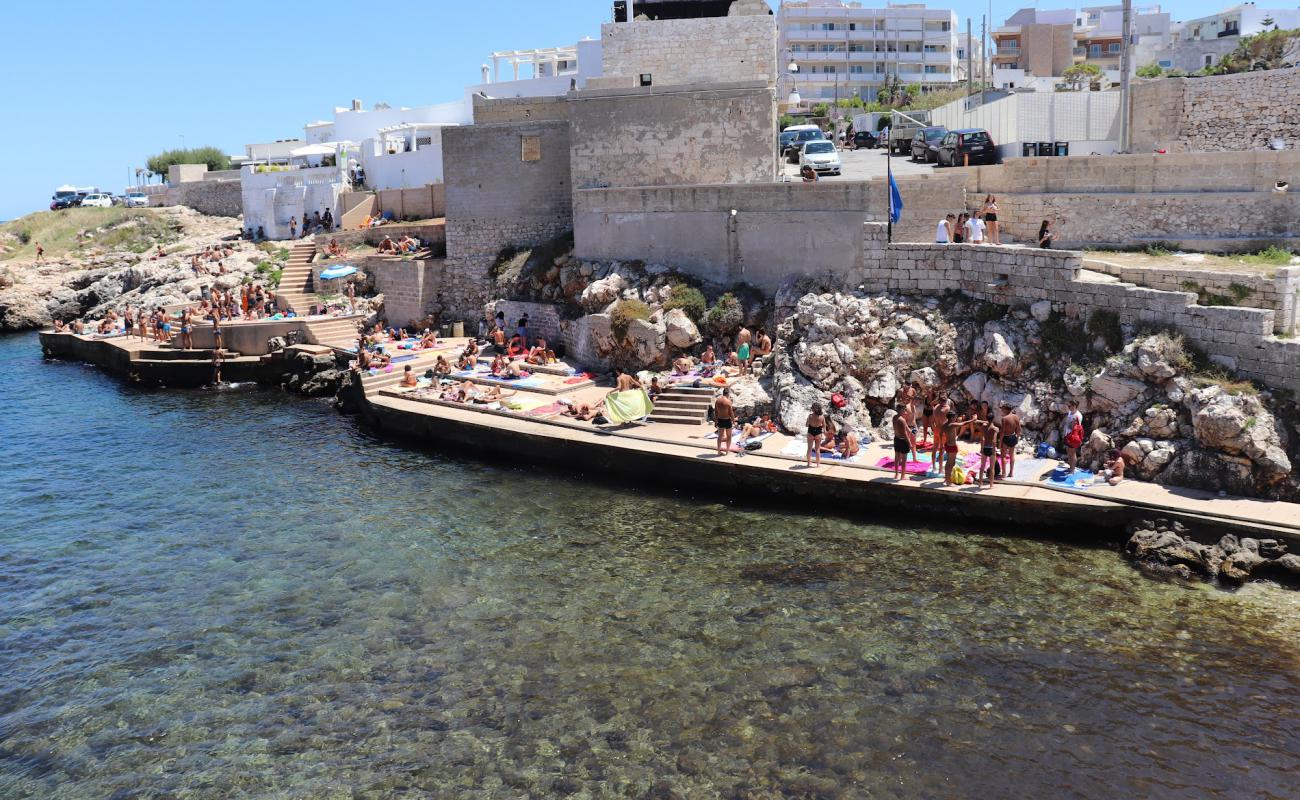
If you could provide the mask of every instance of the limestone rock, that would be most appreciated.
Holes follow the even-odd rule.
[[[584,310],[593,311],[605,308],[620,298],[627,286],[621,274],[615,273],[606,277],[593,281],[583,289],[579,298],[579,303]]]
[[[1292,465],[1280,441],[1273,416],[1263,406],[1257,396],[1230,394],[1216,385],[1193,392],[1192,400],[1197,409],[1192,417],[1196,440],[1208,448],[1232,455],[1244,456],[1253,463],[1265,481],[1273,481],[1285,478],[1290,474]]]
[[[987,344],[982,356],[983,364],[996,375],[1004,377],[1020,371],[1016,353],[1001,331],[991,331],[987,336]]]
[[[672,309],[665,313],[663,318],[667,333],[668,342],[674,347],[681,349],[690,348],[701,341],[699,330],[686,313],[680,309]]]
[[[1047,322],[1051,315],[1052,309],[1052,303],[1048,300],[1041,300],[1030,305],[1030,312],[1033,319],[1040,323]]]
[[[865,388],[865,396],[886,404],[891,403],[899,389],[899,381],[892,370],[887,370],[877,374]]]

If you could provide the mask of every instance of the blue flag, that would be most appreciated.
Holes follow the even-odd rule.
[[[891,171],[889,175],[889,209],[890,221],[896,225],[898,223],[904,206],[898,186]]]

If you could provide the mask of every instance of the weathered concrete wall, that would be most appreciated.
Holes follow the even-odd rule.
[[[712,18],[604,23],[601,30],[603,77],[589,80],[588,86],[633,86],[642,74],[651,74],[654,86],[666,86],[705,82],[762,81],[773,83],[777,76],[777,29],[775,18],[768,14]]]
[[[1271,274],[1255,272],[1234,272],[1188,268],[1144,267],[1121,266],[1104,260],[1085,258],[1084,263],[1086,268],[1114,276],[1125,282],[1159,290],[1202,293],[1215,296],[1216,304],[1225,304],[1229,299],[1232,305],[1274,310],[1275,332],[1281,335],[1296,333],[1296,316],[1297,294],[1300,290],[1300,267],[1284,267]]]
[[[775,146],[777,116],[774,91],[767,83],[747,83],[669,88],[651,87],[622,90],[588,90],[571,95],[573,185],[578,189],[589,188],[714,183],[743,183],[775,180],[778,168]]]
[[[1300,145],[1300,67],[1199,78],[1165,78],[1135,81],[1132,92],[1131,148],[1135,153],[1164,147],[1172,152],[1199,152],[1266,149],[1273,138],[1281,137],[1292,150]]]
[[[374,277],[376,289],[384,295],[384,315],[390,324],[406,326],[418,322],[436,310],[440,283],[446,273],[445,261],[441,259],[417,260],[397,260],[386,258],[367,258],[357,261],[358,268]]]
[[[491,268],[503,248],[543,244],[573,229],[569,124],[559,121],[529,122],[450,127],[444,134],[447,180],[445,305],[449,316],[475,322],[488,298]]]
[[[375,193],[379,211],[392,212],[395,218],[400,220],[404,219],[423,220],[445,216],[445,184],[437,183],[414,188],[381,190]]]
[[[791,274],[841,273],[861,267],[861,224],[866,221],[886,219],[887,199],[884,180],[864,182],[772,183],[585,190],[575,193],[575,256],[590,260],[640,260],[672,266],[718,283],[746,282],[772,292]],[[935,224],[948,212],[962,209],[963,193],[960,176],[946,174],[899,180],[905,208],[894,238],[912,241],[931,241]]]
[[[317,262],[314,266],[317,272],[321,269],[329,267],[332,262],[324,260],[322,256],[331,240],[335,239],[345,248],[361,243],[377,246],[386,235],[396,241],[403,235],[409,235],[422,240],[436,248],[445,244],[445,225],[443,221],[419,223],[393,223],[374,228],[355,230],[340,230],[330,233],[317,234],[314,238],[317,248]]]
[[[1068,317],[1087,321],[1096,311],[1113,311],[1124,323],[1170,325],[1183,333],[1192,344],[1249,378],[1274,387],[1300,391],[1300,342],[1273,337],[1274,311],[1250,308],[1196,305],[1196,294],[1134,287],[1130,285],[1079,280],[1082,261],[1081,253],[992,246],[903,244],[885,245],[883,226],[869,223],[863,228],[864,266],[860,283],[870,292],[891,291],[930,295],[957,290],[975,298],[1006,305],[1022,305],[1048,299]]]
[[[1191,249],[1226,250],[1255,249],[1269,244],[1290,245],[1300,234],[1300,194],[1273,192],[1278,179],[1300,186],[1300,151],[1257,151],[1237,153],[1143,155],[1012,159],[1003,165],[965,169],[967,194],[974,205],[990,192],[998,196],[1000,225],[1017,241],[1034,242],[1042,219],[1053,220],[1057,246],[1130,246],[1165,240]]]

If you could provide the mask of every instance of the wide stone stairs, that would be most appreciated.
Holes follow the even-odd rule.
[[[677,424],[697,425],[706,422],[715,394],[715,388],[708,387],[673,386],[663,391],[654,402],[654,409],[648,418],[649,422]]]
[[[299,243],[292,246],[289,258],[282,270],[280,283],[277,292],[283,307],[286,303],[300,315],[306,314],[310,306],[319,302],[319,297],[314,291],[312,284],[312,270],[311,263],[317,250],[313,241]]]

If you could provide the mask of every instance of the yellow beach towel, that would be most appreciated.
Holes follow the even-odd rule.
[[[653,406],[647,393],[643,388],[621,392],[614,392],[608,395],[605,402],[605,416],[614,423],[622,423],[640,419],[649,415],[653,411]]]

